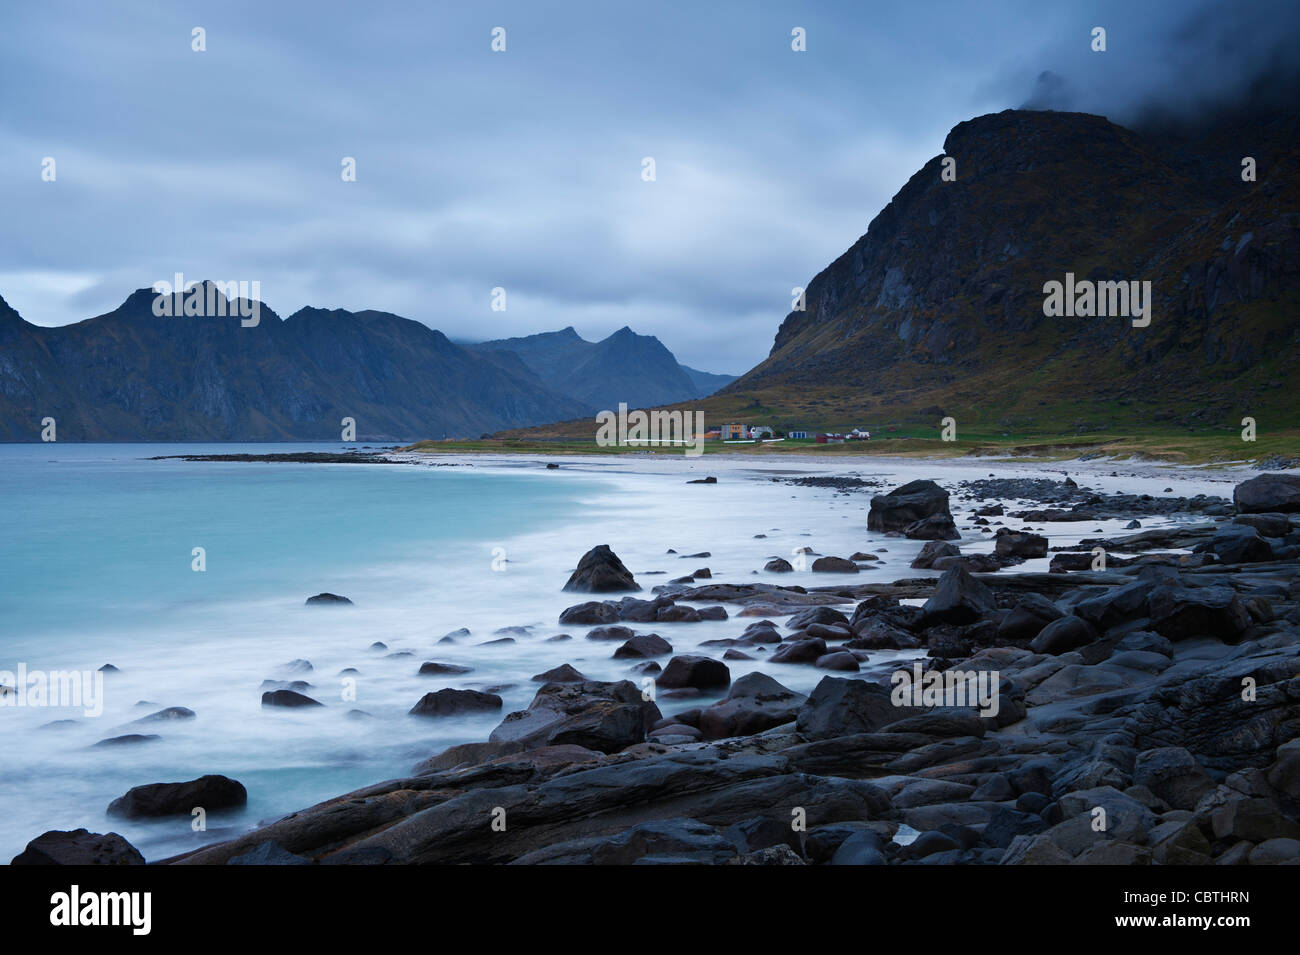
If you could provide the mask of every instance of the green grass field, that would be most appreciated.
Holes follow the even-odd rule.
[[[738,454],[773,457],[819,455],[838,457],[898,456],[924,458],[945,458],[969,456],[1005,456],[1019,459],[1047,461],[1070,460],[1086,454],[1122,460],[1147,460],[1175,464],[1222,465],[1275,458],[1300,458],[1300,430],[1258,435],[1254,442],[1243,441],[1239,432],[1184,433],[1092,434],[1085,436],[1038,435],[1007,435],[992,433],[959,434],[957,441],[941,441],[938,429],[918,429],[875,436],[869,441],[851,441],[840,444],[818,444],[812,439],[753,444],[731,444],[714,441],[705,442],[704,454]],[[493,453],[555,455],[682,455],[681,448],[598,447],[593,436],[587,440],[570,437],[508,437],[474,440],[422,441],[403,449],[428,453]]]

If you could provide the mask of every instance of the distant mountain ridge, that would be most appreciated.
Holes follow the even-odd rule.
[[[154,291],[141,288],[111,312],[71,325],[43,328],[26,322],[0,297],[0,441],[39,441],[43,418],[54,417],[60,441],[338,441],[343,417],[353,418],[359,441],[409,441],[423,438],[478,437],[481,433],[587,415],[584,404],[551,390],[520,366],[515,374],[481,354],[453,344],[444,334],[418,322],[385,312],[303,308],[284,320],[263,303],[258,324],[244,328],[239,317],[159,317],[153,313]]]
[[[591,412],[616,408],[620,402],[639,408],[703,398],[736,379],[732,376],[702,372],[682,366],[657,337],[637,334],[625,326],[599,342],[586,341],[570,326],[558,331],[471,344],[465,347],[491,356],[511,355],[534,373],[543,385],[580,402]]]

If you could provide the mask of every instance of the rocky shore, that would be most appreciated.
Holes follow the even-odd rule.
[[[1264,474],[1236,486],[1233,498],[1098,494],[1069,480],[971,481],[949,489],[918,480],[873,497],[866,527],[880,535],[926,541],[913,566],[932,575],[857,584],[848,576],[818,587],[713,580],[706,566],[646,591],[608,545],[595,546],[584,556],[563,589],[585,598],[559,616],[564,626],[584,626],[631,667],[629,680],[595,682],[568,663],[536,675],[537,694],[526,709],[506,714],[488,739],[432,753],[405,776],[345,794],[164,864],[999,864],[1300,864],[1300,475]],[[113,815],[187,813],[190,805],[240,804],[245,788],[223,776],[137,787],[113,803]],[[79,830],[37,837],[14,863],[140,864],[144,860],[122,837]],[[674,654],[669,642],[637,625],[735,619],[735,636],[707,642],[709,653]],[[448,686],[425,695],[411,712],[428,718],[503,707],[499,695]],[[1055,547],[1041,524],[1128,519],[1126,532]],[[801,666],[827,671],[808,695],[784,687],[781,675]],[[658,704],[724,691],[725,698],[664,716]],[[876,555],[813,555],[841,575]],[[728,660],[762,660],[764,669],[731,681]],[[299,705],[289,684],[269,690],[264,705]],[[1050,555],[1049,572],[1019,572],[1014,565]],[[913,651],[915,662],[882,661],[880,651]],[[971,542],[991,538],[993,553],[968,553]],[[822,486],[870,493],[869,481]],[[1157,528],[1141,527],[1153,517],[1177,517]],[[428,673],[454,680],[455,667]]]

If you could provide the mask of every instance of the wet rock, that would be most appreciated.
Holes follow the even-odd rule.
[[[821,656],[815,660],[815,666],[820,669],[840,671],[858,672],[860,668],[857,658],[849,651],[837,651]]]
[[[92,748],[114,747],[124,745],[132,745],[155,741],[161,739],[161,735],[153,734],[125,734],[119,736],[103,739],[93,743]]]
[[[868,530],[881,531],[901,531],[909,525],[936,515],[951,518],[948,505],[949,493],[931,480],[916,480],[908,483],[885,494],[872,497],[867,524]]]
[[[418,675],[458,675],[472,672],[472,668],[467,666],[435,662],[424,662],[419,669]]]
[[[1215,788],[1215,783],[1206,771],[1201,767],[1192,753],[1181,747],[1163,747],[1144,751],[1137,756],[1133,778],[1134,783],[1145,787],[1157,797],[1175,809],[1195,809],[1202,796]]]
[[[1093,627],[1080,617],[1070,615],[1061,617],[1047,624],[1030,643],[1030,649],[1036,653],[1059,655],[1090,644],[1098,637]]]
[[[819,638],[806,638],[793,640],[783,643],[771,657],[769,662],[786,664],[813,663],[827,654],[827,647],[825,641]]]
[[[788,573],[793,571],[793,568],[789,561],[781,558],[776,558],[767,562],[764,566],[765,571],[777,573]]]
[[[286,689],[280,689],[262,693],[261,702],[263,707],[297,708],[323,706],[320,702],[299,692]]]
[[[480,712],[488,712],[501,709],[504,703],[500,696],[475,690],[465,690],[445,688],[424,695],[409,712],[410,715],[438,717]]]
[[[587,681],[582,683],[550,683],[541,687],[527,709],[510,713],[488,738],[493,742],[516,742],[526,746],[573,744],[604,753],[614,753],[628,746],[643,742],[649,729],[662,715],[654,703],[644,700],[640,689],[630,681],[611,682]]]
[[[326,592],[323,592],[306,599],[305,604],[319,606],[334,606],[351,605],[354,603],[350,599],[342,596]]]
[[[593,548],[584,555],[562,590],[568,592],[593,593],[640,591],[631,573],[605,543]]]
[[[699,727],[706,738],[712,739],[755,734],[794,720],[807,697],[787,688],[774,679],[762,673],[751,673],[735,681],[724,700],[699,710]]]
[[[254,865],[258,866],[283,865],[311,865],[311,861],[288,851],[272,840],[268,840],[247,851],[231,858],[226,865]]]
[[[862,681],[828,676],[822,679],[799,711],[797,719],[797,730],[809,739],[826,739],[837,736],[873,732],[890,723],[895,722],[912,712],[892,705],[889,691],[882,687]]]
[[[656,681],[659,688],[692,688],[704,691],[725,688],[730,685],[730,670],[721,662],[704,656],[690,655],[683,655],[672,658]]]
[[[1224,586],[1190,588],[1172,585],[1161,585],[1151,590],[1147,600],[1152,629],[1175,642],[1199,635],[1215,636],[1226,643],[1237,643],[1251,624],[1250,614],[1231,588]]]
[[[553,682],[562,683],[577,683],[584,682],[588,679],[571,665],[566,663],[531,677],[533,681],[545,683]]]
[[[596,601],[592,601],[566,608],[561,614],[558,623],[563,624],[612,624],[619,620],[617,605],[609,601],[602,602]]]
[[[1265,473],[1241,483],[1234,488],[1233,500],[1239,513],[1291,513],[1300,512],[1300,475],[1273,473]]]
[[[915,569],[931,569],[936,559],[947,557],[961,557],[960,548],[943,540],[930,540],[923,546],[915,559],[911,562],[910,566]]]
[[[671,654],[673,649],[669,642],[656,634],[640,634],[629,639],[616,649],[613,655],[615,659],[629,658],[644,659]]]
[[[1047,555],[1048,541],[1046,537],[1028,532],[1011,532],[1004,528],[995,536],[995,553],[1000,556],[1013,557],[1025,559],[1045,557]]]
[[[951,540],[958,540],[961,536],[951,516],[944,514],[935,514],[926,518],[911,523],[902,529],[903,536],[909,539],[930,541]]]
[[[843,558],[831,556],[824,556],[814,561],[811,568],[814,572],[831,573],[847,573],[858,574],[859,570],[857,564],[850,560]]]
[[[194,780],[172,783],[158,783],[134,787],[110,804],[107,811],[110,816],[132,819],[139,818],[154,818],[175,815],[190,815],[195,808],[203,808],[207,813],[243,806],[248,801],[245,787],[237,781],[221,775],[206,775]]]
[[[932,595],[923,606],[923,622],[926,627],[941,623],[969,624],[996,609],[996,601],[991,591],[962,568],[954,568],[943,572]]]
[[[145,865],[144,857],[129,842],[117,833],[92,833],[83,828],[71,831],[50,830],[30,841],[23,852],[13,858],[10,865],[69,865],[74,866],[97,865]]]

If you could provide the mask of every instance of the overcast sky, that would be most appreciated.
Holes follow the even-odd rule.
[[[1298,4],[1267,0],[1064,3],[1036,0],[882,3],[651,2],[635,3],[243,2],[46,2],[4,5],[0,31],[0,294],[30,322],[56,326],[112,310],[131,292],[180,271],[189,279],[259,280],[262,300],[285,317],[304,305],[393,311],[469,341],[572,327],[594,341],[625,325],[660,338],[686,365],[739,374],[765,357],[791,294],[854,242],[915,169],[940,152],[945,133],[965,118],[1026,103],[1100,112],[1123,122],[1152,100],[1190,110],[1236,92],[1293,31]],[[1089,50],[1094,25],[1108,29],[1106,54]],[[357,182],[340,180],[343,156],[356,159]],[[490,310],[492,288],[506,288],[506,311]],[[806,53],[790,49],[794,27],[806,29]],[[506,52],[491,51],[493,27],[506,30]],[[56,181],[41,181],[43,158],[56,159]],[[655,159],[657,181],[642,181],[642,158]],[[206,30],[206,52],[191,50],[194,27]]]

